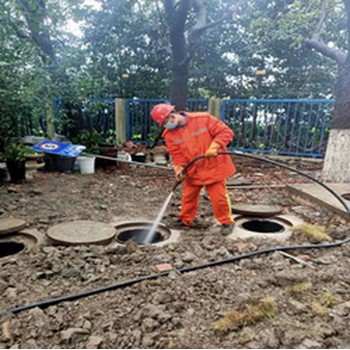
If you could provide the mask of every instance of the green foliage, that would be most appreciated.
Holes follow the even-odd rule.
[[[22,144],[11,143],[6,146],[5,151],[3,157],[5,161],[10,161],[14,162],[15,161],[23,161],[28,153],[27,148]]]
[[[0,151],[4,147],[7,137],[28,134],[30,120],[36,133],[42,133],[39,121],[52,115],[52,102],[55,97],[75,102],[94,97],[137,97],[152,98],[169,97],[172,64],[170,59],[168,30],[165,24],[165,16],[161,1],[110,0],[96,0],[98,6],[92,7],[76,0],[57,0],[30,1],[31,7],[26,10],[15,0],[0,2]],[[211,28],[202,35],[196,45],[190,66],[189,97],[274,98],[328,98],[333,96],[333,86],[336,79],[337,68],[333,61],[305,48],[305,40],[309,38],[317,25],[321,0],[306,1],[302,0],[251,0],[225,1],[203,0],[209,23],[218,20],[227,12],[227,7],[233,4],[235,8],[232,19]],[[329,0],[329,6],[322,36],[324,42],[347,51],[347,29],[343,0]],[[81,24],[82,37],[75,36],[66,25],[68,20]],[[44,43],[37,40],[42,34],[50,45],[52,57],[48,58]],[[256,76],[255,71],[264,68],[268,73],[264,76]],[[188,25],[194,24],[194,13],[189,14]],[[78,124],[71,118],[66,122]],[[29,25],[29,19],[33,20],[34,26]],[[129,78],[121,77],[126,72]],[[74,110],[69,114],[74,117]]]
[[[95,153],[98,152],[99,142],[100,144],[101,139],[101,135],[99,132],[93,131],[87,131],[85,130],[71,140],[74,144],[82,145],[86,146],[85,152],[91,153]]]

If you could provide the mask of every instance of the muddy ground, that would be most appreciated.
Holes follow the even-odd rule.
[[[297,262],[277,252],[182,274],[173,271],[167,276],[70,302],[65,302],[42,309],[36,308],[14,315],[10,314],[0,317],[0,348],[350,348],[350,246],[345,245],[337,248],[304,250],[289,252],[307,263]],[[49,299],[82,292],[155,273],[155,264],[170,263],[177,269],[214,261],[281,244],[271,239],[230,240],[220,235],[208,201],[202,198],[198,220],[202,226],[182,232],[181,241],[162,247],[129,245],[117,247],[111,245],[59,246],[48,243],[34,248],[31,252],[0,259],[0,311]],[[26,220],[28,228],[38,230],[43,236],[48,228],[58,223],[74,220],[94,220],[108,223],[129,220],[153,220],[173,183],[172,175],[168,171],[139,169],[117,170],[109,175],[99,169],[95,175],[65,174],[38,172],[26,184],[18,185],[6,184],[0,187],[0,218],[18,217]],[[285,213],[291,213],[309,223],[323,225],[334,239],[342,239],[349,233],[349,227],[344,220],[314,204],[293,196],[283,187],[251,189],[238,187],[229,192],[234,203],[278,204],[283,207]],[[237,160],[239,174],[229,182],[271,185],[305,182],[301,177],[256,162]],[[319,177],[321,163],[297,161],[291,165]],[[167,210],[163,223],[169,224],[175,219],[180,203],[180,190]],[[298,236],[294,235],[284,245],[299,243]]]

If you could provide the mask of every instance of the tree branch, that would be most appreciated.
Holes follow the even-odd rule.
[[[339,66],[342,66],[345,62],[346,56],[347,56],[345,52],[341,50],[332,48],[330,47],[321,40],[319,40],[315,38],[312,38],[306,41],[306,47],[310,49],[313,49],[325,56],[336,61]]]
[[[205,31],[211,28],[216,26],[232,16],[233,10],[231,9],[227,12],[228,13],[218,20],[210,23],[206,23],[206,11],[203,6],[201,2],[198,0],[193,0],[193,6],[196,16],[196,23],[191,29],[189,33],[189,42],[194,42],[196,37],[197,38]]]
[[[164,6],[167,19],[169,26],[172,24],[174,16],[174,12],[175,8],[174,4],[174,0],[163,0],[163,4]]]
[[[42,0],[38,0],[35,7],[31,6],[30,0],[19,0],[23,10],[23,14],[26,21],[32,39],[36,44],[39,50],[42,60],[46,65],[48,57],[50,59],[51,63],[56,64],[56,57],[52,42],[50,36],[48,28],[44,24],[44,20],[46,16],[46,9],[45,4]]]
[[[320,15],[318,23],[315,30],[312,34],[310,39],[305,42],[307,48],[315,50],[325,56],[336,61],[339,66],[342,66],[345,62],[346,56],[347,56],[345,52],[341,50],[329,47],[321,38],[322,31],[323,31],[325,22],[328,5],[328,0],[323,0],[321,4]]]
[[[328,7],[328,0],[323,0],[321,4],[320,17],[315,31],[312,36],[315,39],[319,39],[321,34],[323,30],[326,17],[326,11]]]

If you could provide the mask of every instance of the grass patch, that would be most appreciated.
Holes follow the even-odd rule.
[[[307,224],[301,224],[292,229],[293,233],[297,234],[300,239],[305,242],[316,243],[325,242],[323,241],[330,242],[332,241],[332,239],[326,232],[325,228],[322,227],[317,225]]]
[[[319,302],[317,300],[313,300],[310,304],[310,306],[313,311],[316,315],[321,317],[323,318],[327,318],[329,315],[329,311],[327,307],[323,305]]]
[[[256,323],[264,320],[273,318],[278,312],[278,308],[276,303],[273,298],[264,298],[250,305],[246,305],[244,310],[240,310],[234,309],[229,310],[226,315],[217,321],[212,324],[212,329],[224,332],[229,330],[232,326],[244,326]]]
[[[329,293],[328,291],[323,294],[321,302],[322,304],[323,305],[327,307],[331,307],[339,303],[340,301],[340,299],[336,296],[330,292]]]
[[[312,287],[312,284],[309,282],[304,282],[296,284],[291,287],[290,288],[290,292],[293,294],[300,294],[305,293],[310,291]]]

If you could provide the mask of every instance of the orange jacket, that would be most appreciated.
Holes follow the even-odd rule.
[[[173,159],[173,164],[177,166],[184,166],[194,158],[205,154],[212,141],[214,141],[221,145],[219,152],[227,151],[227,145],[233,138],[233,132],[225,123],[205,112],[199,112],[195,113],[185,113],[187,122],[184,126],[174,129],[166,129],[163,134],[168,150]],[[222,180],[234,174],[236,170],[230,156],[224,155],[208,159],[202,159],[196,162],[188,169],[186,173],[189,184],[198,185],[204,185],[214,183]]]

